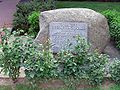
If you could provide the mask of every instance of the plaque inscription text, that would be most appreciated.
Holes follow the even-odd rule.
[[[67,44],[66,44],[69,40],[69,44],[70,42],[74,47],[75,43],[75,38],[78,34],[79,35],[84,38],[87,39],[87,32],[88,28],[87,23],[79,22],[51,22],[49,25],[49,33],[50,41],[52,44],[52,49],[54,53],[56,53],[60,50],[66,48],[66,47]]]

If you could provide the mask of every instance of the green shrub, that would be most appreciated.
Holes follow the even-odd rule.
[[[30,26],[30,22],[29,24],[28,20],[29,15],[31,15],[33,11],[39,12],[40,11],[49,10],[54,8],[55,4],[54,3],[53,4],[54,0],[47,0],[47,2],[46,2],[43,0],[31,0],[31,1],[23,3],[18,3],[16,13],[14,14],[14,18],[13,23],[14,29],[15,31],[24,30],[24,32],[20,34],[28,33]]]
[[[20,73],[19,71],[20,67],[24,66],[25,68],[25,74],[27,79],[33,84],[37,84],[41,81],[49,80],[50,79],[55,78],[59,78],[65,80],[69,80],[68,85],[76,85],[77,81],[81,79],[85,79],[89,81],[90,84],[95,85],[102,83],[104,75],[106,62],[107,62],[108,58],[106,55],[96,53],[92,52],[89,52],[89,46],[86,40],[80,37],[77,38],[75,47],[74,47],[69,44],[67,45],[69,46],[68,49],[64,49],[64,51],[60,51],[55,57],[50,49],[50,45],[49,44],[45,46],[40,45],[34,42],[33,41],[31,38],[23,36],[21,37],[15,37],[15,35],[11,35],[6,33],[5,36],[2,37],[2,53],[0,53],[0,64],[3,69],[2,70],[8,74],[14,81],[18,78]]]
[[[110,30],[111,39],[114,40],[118,48],[120,48],[120,12],[114,11],[116,10],[112,11],[111,10],[107,10],[103,12],[102,12],[104,16],[105,14],[105,16],[108,20],[108,22]]]
[[[2,71],[6,73],[8,73],[9,76],[15,81],[19,76],[19,70],[20,68],[22,55],[20,54],[24,51],[21,50],[22,42],[22,41],[16,38],[12,43],[8,40],[8,37],[6,32],[6,35],[2,37],[2,49],[3,53],[1,53],[0,61],[2,62],[0,62],[2,69],[3,67]]]
[[[2,52],[0,54],[0,67],[2,67],[2,71],[9,75],[9,76],[14,82],[18,79],[20,72],[19,73],[20,68],[24,66],[25,68],[25,70],[26,78],[31,81],[29,82],[36,83],[40,80],[43,80],[55,77],[57,76],[55,68],[56,66],[57,65],[52,53],[50,50],[47,50],[48,46],[44,47],[43,46],[36,43],[30,38],[26,36],[17,37],[15,36],[17,33],[12,34],[14,35],[10,35],[10,31],[9,33],[7,33],[8,31],[7,29],[3,30],[6,32],[5,36],[2,37]]]
[[[88,46],[86,41],[80,38],[78,38],[77,43],[79,43],[75,46],[75,50],[74,51],[70,49],[70,47],[66,50],[60,51],[57,56],[59,57],[57,58],[60,65],[61,66],[62,64],[63,68],[62,66],[62,71],[60,71],[60,75],[61,75],[66,78],[78,78],[80,76],[84,76],[84,70],[83,72],[82,69],[83,71],[82,66],[84,63],[84,61],[87,56],[86,56],[88,52]],[[74,53],[74,54],[72,53],[73,51]],[[81,75],[82,73],[83,75]]]
[[[93,52],[95,53],[92,53],[88,55],[86,60],[85,61],[86,65],[84,66],[87,66],[86,73],[90,84],[93,85],[98,85],[102,83],[104,79],[105,73],[105,68],[107,63],[109,59],[109,57],[107,55],[103,54],[98,54],[97,52]]]
[[[28,21],[28,17],[31,13],[33,11],[39,11],[41,7],[41,4],[36,2],[31,1],[31,2],[24,3],[20,3],[17,5],[17,9],[15,14],[14,15],[13,25],[15,30],[19,31],[20,30],[24,30],[24,33],[28,32],[29,28],[30,25]]]
[[[26,61],[24,65],[25,69],[26,78],[34,85],[34,84],[38,84],[42,81],[45,81],[50,79],[55,78],[57,77],[56,68],[57,66],[56,61],[53,56],[52,52],[49,50],[47,50],[43,48],[40,50],[34,50],[30,53],[32,53],[28,58],[27,56]]]
[[[110,66],[110,71],[109,69],[111,77],[116,83],[120,83],[120,60],[116,59],[114,60],[116,61],[112,62],[112,64]]]
[[[13,78],[11,79],[15,82],[19,76],[20,72],[19,73],[20,68],[24,62],[25,60],[26,62],[26,57],[30,56],[32,53],[34,49],[36,49],[37,46],[36,45],[31,38],[29,38],[26,36],[19,37],[15,37],[14,33],[13,35],[10,35],[10,31],[9,33],[6,33],[10,30],[4,29],[5,34],[6,35],[2,36],[2,52],[0,54],[0,66],[2,67],[2,71],[6,74],[8,74],[10,78]]]
[[[30,16],[29,14],[28,21],[30,23],[30,27],[28,33],[29,35],[33,34],[31,35],[35,37],[39,31],[39,19],[40,13],[38,12],[33,12]]]
[[[95,85],[101,84],[103,80],[104,76],[105,68],[105,66],[108,60],[108,56],[107,55],[99,54],[95,52],[91,53],[89,51],[89,47],[87,42],[83,39],[80,38],[80,36],[77,40],[77,45],[74,46],[76,47],[72,49],[72,51],[68,49],[68,50],[61,51],[58,55],[58,56],[57,60],[58,58],[59,67],[58,69],[60,77],[61,77],[65,80],[66,79],[70,79],[73,81],[76,80],[76,79],[80,79],[83,78],[88,80],[90,84]],[[71,79],[74,79],[74,80],[73,80]]]

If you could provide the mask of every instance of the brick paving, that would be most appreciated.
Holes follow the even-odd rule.
[[[5,27],[12,27],[12,25],[13,15],[16,10],[16,7],[17,3],[21,0],[0,0],[0,28]]]

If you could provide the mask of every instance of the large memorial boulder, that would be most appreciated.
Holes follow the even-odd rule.
[[[99,13],[96,12],[90,9],[80,8],[72,8],[68,9],[59,9],[47,11],[42,12],[40,18],[40,30],[35,40],[36,41],[43,44],[49,39],[50,39],[51,43],[54,44],[52,48],[55,52],[60,50],[63,46],[64,47],[66,40],[69,39],[74,45],[74,41],[73,37],[78,34],[82,37],[86,38],[89,43],[90,41],[91,45],[91,50],[96,50],[96,48],[99,52],[103,52],[109,40],[109,29],[107,21],[105,17]]]

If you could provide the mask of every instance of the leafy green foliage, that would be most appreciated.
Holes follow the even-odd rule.
[[[112,40],[114,40],[118,48],[120,48],[120,12],[118,12],[114,10],[115,11],[107,10],[103,12],[103,16],[104,14],[108,20],[109,27],[110,29],[110,33]]]
[[[70,49],[68,47],[68,50],[64,50],[59,52],[58,54],[58,58],[57,58],[60,65],[61,66],[62,64],[62,69],[60,73],[61,74],[63,75],[61,76],[68,78],[66,77],[70,78],[74,77],[72,78],[79,78],[77,77],[85,75],[84,74],[83,68],[82,66],[84,62],[84,61],[86,58],[86,56],[88,52],[88,46],[86,41],[80,38],[78,38],[77,43],[78,43],[75,47],[74,49],[76,50]],[[82,73],[83,75],[81,75]]]
[[[28,33],[29,32],[30,24],[28,21],[29,14],[30,15],[31,15],[33,11],[39,12],[40,11],[49,10],[54,8],[55,4],[54,5],[54,0],[46,0],[48,1],[40,0],[31,0],[28,2],[22,3],[18,3],[16,13],[14,14],[14,18],[13,22],[14,20],[13,24],[14,28],[15,31],[24,30],[24,32],[20,34]],[[33,31],[34,33],[34,30]]]
[[[51,51],[46,49],[46,47],[44,47],[40,50],[32,50],[34,51],[29,54],[31,54],[29,58],[28,56],[26,59],[25,65],[24,63],[25,70],[26,78],[32,82],[32,83],[36,83],[36,84],[43,80],[43,81],[46,80],[53,78],[55,78],[57,76],[56,71],[57,63],[56,65],[56,60],[55,60]]]
[[[10,79],[11,77],[13,81],[16,81],[19,76],[20,73],[19,70],[21,66],[24,62],[26,60],[26,56],[30,56],[30,49],[32,52],[31,48],[35,47],[36,48],[34,44],[34,43],[31,38],[29,38],[26,36],[19,37],[15,37],[15,35],[10,35],[10,32],[8,33],[7,34],[8,30],[6,29],[4,29],[5,34],[2,38],[2,52],[0,54],[0,62],[2,69],[2,71],[9,75]]]
[[[16,38],[12,43],[8,40],[8,38],[10,34],[6,33],[6,35],[2,37],[2,49],[3,53],[1,53],[1,57],[0,60],[1,58],[0,62],[1,60],[0,64],[1,62],[1,67],[3,67],[3,71],[9,74],[10,77],[14,80],[16,80],[19,76],[19,71],[21,60],[20,59],[22,58],[21,54],[23,51],[21,49],[22,44],[21,43],[22,41]]]
[[[117,59],[116,58],[114,62],[112,62],[112,64],[110,66],[110,73],[112,78],[116,83],[120,83],[120,61]]]
[[[13,22],[14,20],[13,25],[15,29],[15,30],[19,31],[20,30],[24,30],[24,33],[28,32],[29,26],[30,25],[28,21],[28,17],[31,13],[33,11],[39,11],[40,7],[41,9],[41,4],[37,2],[29,1],[31,2],[23,3],[19,3],[17,6],[17,10],[15,14],[14,13],[14,18]]]
[[[61,51],[56,55],[54,56],[52,51],[50,50],[50,46],[48,43],[46,46],[40,45],[34,42],[31,38],[23,36],[21,37],[16,37],[15,35],[11,35],[6,33],[5,36],[2,37],[2,53],[0,53],[0,61],[1,67],[2,67],[4,72],[8,73],[8,74],[14,81],[18,78],[20,73],[19,71],[20,67],[24,66],[25,67],[25,71],[26,77],[32,84],[37,84],[41,81],[49,80],[50,79],[55,78],[53,79],[58,78],[68,81],[68,85],[76,85],[80,79],[85,79],[89,81],[91,85],[97,85],[101,83],[102,83],[104,75],[105,70],[105,66],[108,59],[108,56],[94,52],[90,52],[89,50],[90,48],[86,40],[80,37],[77,38],[75,47],[71,46],[71,44],[67,45],[69,46],[68,49],[65,49]]]
[[[105,68],[107,63],[109,59],[109,57],[107,55],[103,54],[99,54],[96,52],[93,53],[89,54],[88,54],[86,62],[85,60],[86,65],[84,66],[87,66],[86,72],[88,77],[88,79],[90,82],[90,84],[94,85],[98,85],[102,83],[104,79],[105,73]]]
[[[33,34],[31,35],[35,37],[39,31],[39,19],[40,13],[38,12],[33,12],[30,16],[29,14],[28,21],[30,23],[30,27],[28,32],[29,36],[31,34]]]
[[[91,83],[89,84],[96,85],[101,84],[103,80],[105,69],[106,62],[108,61],[108,57],[107,55],[99,54],[95,52],[89,52],[89,47],[87,43],[84,39],[81,39],[80,36],[77,40],[77,44],[72,50],[72,51],[68,49],[68,50],[61,51],[58,55],[58,57],[59,69],[58,68],[60,76],[64,79],[70,79],[73,81],[76,80],[76,79],[80,79],[82,78],[86,79]],[[74,80],[73,80],[71,79],[74,79]]]
[[[20,72],[19,73],[20,67],[25,67],[25,70],[26,78],[31,81],[29,82],[36,83],[37,83],[38,80],[43,80],[55,77],[57,76],[55,68],[56,66],[57,65],[55,60],[54,60],[52,52],[50,50],[49,51],[47,46],[45,47],[36,43],[30,38],[26,36],[16,37],[14,36],[18,33],[16,33],[13,35],[8,34],[6,33],[2,38],[3,43],[2,44],[2,53],[0,53],[0,62],[2,69],[2,71],[9,75],[10,79],[11,77],[13,81],[16,81],[19,76]],[[6,29],[5,31],[7,31]]]

